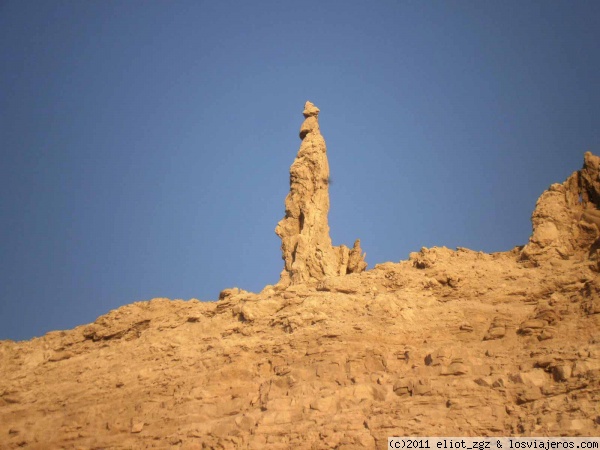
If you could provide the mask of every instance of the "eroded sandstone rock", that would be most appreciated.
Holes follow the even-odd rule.
[[[290,191],[285,201],[285,216],[278,224],[275,231],[282,241],[281,249],[284,266],[278,286],[282,287],[314,280],[321,280],[327,276],[335,276],[363,272],[367,266],[358,239],[351,250],[343,245],[336,247],[332,246],[328,223],[329,201],[329,169],[325,141],[320,132],[318,120],[319,108],[307,101],[303,113],[305,119],[300,128],[301,145],[296,158],[290,168]]]
[[[584,164],[582,169],[573,173],[563,184],[552,184],[539,198],[532,216],[533,232],[528,243],[521,252],[521,259],[539,264],[550,259],[569,259],[577,255],[597,260],[595,244],[600,236],[600,158],[587,151],[584,156]]]

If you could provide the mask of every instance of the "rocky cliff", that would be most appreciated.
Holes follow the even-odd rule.
[[[225,289],[216,303],[160,299],[126,305],[97,319],[94,323],[23,342],[0,341],[0,448],[46,449],[239,448],[258,449],[385,449],[388,435],[495,435],[580,436],[600,435],[600,283],[597,253],[600,197],[599,158],[587,152],[583,167],[562,184],[554,184],[541,196],[532,217],[533,233],[527,245],[501,253],[487,254],[466,249],[423,248],[404,261],[379,264],[366,272],[359,245],[352,250],[331,246],[327,224],[329,172],[324,143],[317,122],[318,109],[307,102],[300,150],[292,168],[285,218],[277,225],[285,266],[279,283],[256,294],[237,289]]]

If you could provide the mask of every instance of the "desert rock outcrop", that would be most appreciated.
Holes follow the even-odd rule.
[[[387,436],[600,436],[600,278],[597,261],[600,191],[600,158],[587,152],[583,168],[562,184],[555,184],[539,198],[533,217],[533,234],[527,246],[492,254],[465,249],[423,248],[404,261],[379,264],[367,272],[358,240],[352,249],[331,246],[327,223],[328,198],[325,180],[329,173],[323,140],[318,131],[317,108],[307,102],[301,149],[291,171],[292,187],[286,203],[286,216],[277,227],[287,264],[281,279],[286,289],[267,288],[258,294],[236,288],[223,290],[218,301],[208,302],[158,299],[126,305],[98,318],[96,322],[22,342],[0,341],[0,449],[244,449],[386,449]]]
[[[598,261],[596,242],[600,236],[600,158],[587,151],[584,156],[584,164],[581,170],[575,172],[562,184],[556,183],[552,185],[539,198],[532,216],[533,232],[528,243],[523,249],[521,256],[523,260],[539,264],[556,259],[589,258],[593,261]]]
[[[296,158],[290,168],[290,191],[285,201],[285,216],[278,224],[275,231],[282,241],[281,249],[284,266],[278,285],[282,287],[314,280],[321,280],[327,276],[335,276],[363,272],[367,266],[360,248],[360,240],[356,241],[352,250],[343,245],[333,248],[329,232],[328,218],[329,206],[329,180],[330,174],[325,141],[320,132],[318,117],[320,110],[310,102],[306,102],[303,114],[305,119],[300,128],[301,145]]]

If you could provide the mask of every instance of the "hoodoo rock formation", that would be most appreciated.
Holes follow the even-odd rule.
[[[408,260],[382,263],[363,273],[365,265],[358,241],[352,249],[332,246],[327,222],[329,169],[315,106],[307,102],[301,131],[302,145],[293,165],[285,218],[278,224],[285,264],[279,288],[270,286],[257,294],[235,288],[224,290],[217,302],[158,299],[126,305],[97,318],[96,322],[22,342],[0,341],[0,449],[238,449],[371,450],[387,448],[387,436],[600,436],[600,269],[598,265],[600,214],[600,158],[586,152],[583,168],[542,194],[532,215],[533,233],[526,246],[491,254],[464,249],[426,248],[410,254]]]
[[[300,128],[300,137],[302,141],[298,154],[290,169],[290,191],[285,201],[285,216],[278,224],[275,231],[282,241],[282,257],[285,263],[278,286],[282,287],[314,280],[321,280],[327,276],[335,276],[363,272],[367,266],[360,247],[360,241],[356,239],[352,251],[344,245],[333,247],[329,233],[328,217],[329,207],[329,178],[330,174],[325,141],[320,132],[318,117],[320,110],[315,105],[307,101],[303,113],[305,119]]]

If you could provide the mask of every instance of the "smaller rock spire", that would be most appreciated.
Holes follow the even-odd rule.
[[[364,271],[367,265],[360,247],[360,240],[356,241],[352,250],[345,246],[333,247],[329,233],[328,217],[329,205],[329,167],[327,158],[325,141],[320,132],[318,117],[320,109],[307,100],[303,113],[305,119],[300,128],[301,145],[296,158],[290,169],[290,191],[285,201],[285,216],[278,224],[275,231],[282,241],[282,257],[285,262],[279,285],[286,287],[291,284],[296,284],[312,280],[320,280],[327,276],[333,276]]]
[[[562,184],[556,183],[551,185],[538,199],[531,218],[533,227],[533,231],[529,241],[522,250],[520,256],[522,261],[531,261],[537,266],[547,260],[560,259],[566,260],[578,254],[587,256],[597,261],[600,269],[600,253],[597,248],[600,237],[600,158],[590,152],[585,152],[583,168],[575,172]]]

